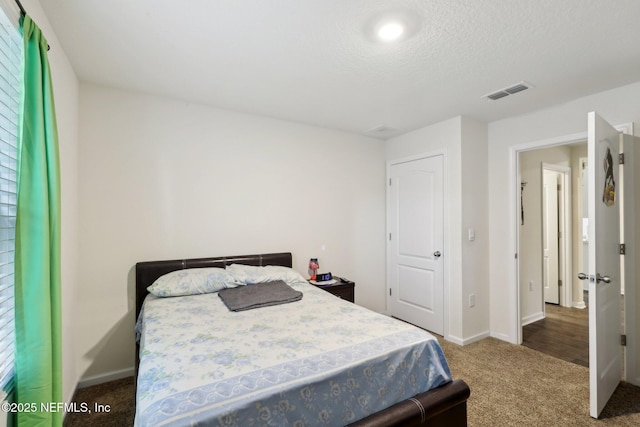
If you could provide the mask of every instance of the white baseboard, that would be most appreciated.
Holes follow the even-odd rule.
[[[451,335],[447,335],[445,338],[444,336],[445,340],[461,346],[464,345],[464,341],[462,338]]]
[[[484,332],[480,333],[470,337],[464,338],[457,337],[449,334],[446,338],[446,340],[462,346],[468,345],[475,342],[479,341],[490,336],[489,330]]]
[[[134,376],[135,372],[135,368],[131,368],[125,369],[108,373],[85,378],[80,380],[78,384],[77,388],[83,388],[95,385],[128,377]]]
[[[534,322],[544,319],[545,317],[543,312],[539,312],[531,315],[527,316],[522,319],[522,326],[525,326]]]
[[[490,332],[489,331],[485,331],[483,332],[470,337],[465,338],[463,341],[463,345],[467,345],[481,340],[489,337],[490,336]]]
[[[513,343],[515,343],[514,342],[508,334],[498,333],[494,332],[490,332],[490,337],[498,339],[506,342]]]
[[[579,301],[581,302],[574,302],[573,304],[573,308],[584,309],[587,307],[584,301]]]

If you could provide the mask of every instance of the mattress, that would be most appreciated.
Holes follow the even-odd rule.
[[[290,284],[295,289],[304,293],[301,301],[239,312],[230,312],[215,293],[166,298],[147,296],[136,328],[140,336],[140,363],[138,371],[135,426],[176,426],[199,425],[242,426],[272,425],[277,426],[343,426],[420,393],[451,381],[450,371],[437,340],[428,332],[340,299],[305,282]]]

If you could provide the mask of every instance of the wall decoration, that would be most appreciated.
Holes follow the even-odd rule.
[[[520,186],[521,188],[521,192],[520,196],[521,200],[520,199],[521,205],[521,225],[524,225],[524,216],[523,197],[523,192],[524,188],[527,184],[527,182],[521,182]]]
[[[610,148],[607,148],[607,152],[605,156],[604,163],[605,178],[604,183],[603,199],[603,203],[607,206],[613,206],[615,202],[615,192],[614,167],[613,161],[611,153]]]

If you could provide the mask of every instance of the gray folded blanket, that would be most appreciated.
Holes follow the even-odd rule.
[[[218,292],[219,296],[228,308],[232,311],[242,311],[257,308],[288,303],[301,300],[303,295],[302,292],[294,290],[283,281],[279,280],[277,281],[241,286],[234,288],[224,289]]]

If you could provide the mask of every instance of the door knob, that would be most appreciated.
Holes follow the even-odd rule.
[[[608,276],[601,276],[598,272],[596,275],[596,282],[598,283],[602,282],[607,283],[611,283],[611,278]],[[589,279],[589,276],[583,273],[579,273],[577,276],[579,280],[585,280]]]
[[[441,252],[439,251],[435,251],[433,254],[435,258],[439,258],[441,256]]]

